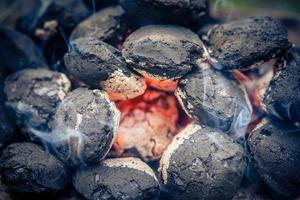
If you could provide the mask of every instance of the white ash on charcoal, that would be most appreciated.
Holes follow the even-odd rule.
[[[7,74],[13,72],[26,68],[38,68],[47,67],[47,65],[41,50],[37,47],[31,39],[25,35],[16,31],[7,29],[0,29],[0,38],[1,42],[0,51],[0,58],[1,62],[0,66],[0,70],[3,74]]]
[[[69,91],[71,86],[68,78],[64,74],[44,69],[26,69],[17,72],[9,76],[5,81],[5,86],[4,90],[7,97],[6,105],[12,112],[17,123],[27,131],[31,128],[41,130],[46,130],[50,129],[52,120],[58,106]]]
[[[144,79],[129,68],[118,50],[111,46],[93,37],[87,37],[85,38],[79,38],[71,42],[71,47],[68,53],[64,57],[64,61],[67,68],[75,77],[83,81],[93,87],[98,88],[100,87],[108,93],[112,100],[125,100],[134,98],[143,94],[146,89],[146,85]]]
[[[155,174],[150,167],[139,159],[130,157],[128,158],[124,158],[112,159],[104,160],[99,166],[95,166],[87,168],[77,172],[74,178],[73,182],[74,186],[78,192],[82,194],[87,200],[110,199],[131,200],[135,200],[158,199],[160,191],[159,181],[157,179]]]
[[[203,44],[197,35],[188,29],[179,26],[163,25],[149,25],[141,28],[131,34],[124,43],[124,47],[122,51],[122,55],[133,68],[146,77],[156,80],[175,80],[180,78],[187,73],[197,67],[196,61],[201,58],[204,51],[204,46]]]
[[[198,199],[204,200],[217,199],[231,199],[239,189],[246,167],[245,153],[241,145],[237,143],[227,135],[217,130],[195,124],[190,124],[177,135],[175,137],[164,153],[160,162],[160,166],[159,171],[163,181],[164,187],[171,199],[189,200]]]
[[[266,120],[263,120],[253,131],[250,135],[248,139],[248,147],[250,154],[251,159],[258,173],[267,185],[272,189],[281,195],[290,196],[295,195],[299,195],[300,178],[300,174],[299,170],[300,166],[300,137],[299,133],[293,133],[282,130],[272,124]]]
[[[79,22],[90,13],[81,0],[34,0],[29,2],[27,15],[21,16],[16,25],[17,29],[39,39],[45,39],[45,37],[49,33],[46,24],[50,22],[57,24],[53,27],[55,31],[51,33],[58,33],[60,28],[66,31],[68,31],[75,27]]]
[[[2,178],[0,175],[0,200],[13,200],[13,199],[8,187],[3,183]]]
[[[142,24],[151,24],[155,23],[162,24],[160,23],[175,24],[180,24],[189,25],[193,24],[197,20],[205,19],[208,14],[209,1],[205,0],[197,0],[193,1],[179,0],[157,0],[153,1],[145,0],[119,0],[121,5],[129,14],[133,16],[135,20]]]
[[[98,163],[105,157],[112,145],[115,138],[119,122],[119,113],[114,104],[110,102],[106,94],[99,90],[92,90],[85,88],[78,88],[68,94],[59,107],[54,117],[53,131],[49,134],[36,131],[35,134],[39,136],[47,144],[49,144],[55,155],[66,164],[73,167]]]
[[[121,39],[125,31],[126,23],[126,18],[124,10],[119,6],[113,6],[109,7],[103,9],[92,15],[88,18],[82,21],[73,31],[70,37],[71,41],[81,37],[93,37],[108,43],[116,47],[118,41]]]
[[[269,87],[264,97],[264,103],[269,113],[274,117],[288,123],[294,124],[299,127],[300,125],[300,79],[300,51],[292,50],[285,56],[284,65],[278,69],[274,77],[271,82]]]
[[[32,143],[15,143],[8,146],[2,153],[0,160],[0,168],[4,183],[8,186],[10,190],[19,193],[41,193],[56,192],[64,188],[68,181],[68,173],[60,161],[37,145]]]
[[[230,76],[226,76],[219,71],[216,71],[210,67],[207,63],[203,63],[199,62],[200,69],[187,75],[180,80],[176,93],[177,98],[188,115],[206,125],[220,129],[236,136],[244,136],[245,130],[251,120],[251,116],[252,110],[247,96],[240,86]]]
[[[118,4],[118,0],[83,0],[84,4],[90,9],[93,11],[93,12],[102,8],[104,8],[108,6],[116,5]]]
[[[220,25],[212,29],[209,34],[209,39],[210,47],[212,51],[211,56],[217,59],[217,60],[224,70],[246,69],[251,65],[263,61],[267,61],[273,58],[282,56],[291,46],[288,40],[288,33],[284,26],[274,19],[270,17],[252,17],[230,22]]]

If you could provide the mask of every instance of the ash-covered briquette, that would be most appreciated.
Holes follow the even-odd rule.
[[[141,28],[134,32],[126,39],[122,53],[127,62],[136,70],[145,76],[159,80],[174,80],[178,79],[196,67],[196,61],[201,58],[204,51],[204,47],[203,44],[197,35],[188,29],[179,26],[163,25],[149,25]]]
[[[41,50],[37,47],[31,39],[25,35],[13,30],[4,29],[0,29],[0,38],[1,42],[0,49],[0,58],[1,62],[0,65],[0,71],[5,74],[17,71],[26,68],[38,68],[47,67],[47,65]]]
[[[150,167],[139,159],[130,157],[126,158],[109,159],[104,161],[98,166],[90,167],[77,172],[74,178],[73,183],[76,190],[89,200],[107,199],[130,200],[147,200],[149,199],[154,200],[158,198],[160,192],[160,188],[159,183],[154,173]]]
[[[61,28],[68,31],[75,27],[81,20],[90,13],[81,0],[32,0],[28,5],[27,11],[27,15],[21,17],[18,21],[16,25],[17,29],[30,35],[38,38],[42,39],[44,34],[47,34],[47,31],[49,31],[49,28],[57,34],[57,33],[62,30],[58,30]],[[50,22],[51,23],[55,23],[55,26],[49,27],[46,24]]]
[[[93,37],[87,37],[85,38],[79,38],[71,42],[71,47],[68,53],[64,57],[64,61],[67,68],[75,77],[96,88],[100,87],[104,90],[114,99],[122,100],[129,99],[139,96],[144,93],[146,86],[144,78],[136,74],[129,68],[118,50],[111,46]]]
[[[71,84],[68,78],[64,74],[44,69],[26,69],[17,72],[8,77],[5,81],[5,86],[4,90],[7,97],[7,101],[6,104],[13,114],[18,124],[30,131],[31,128],[41,130],[46,130],[50,128],[52,120],[58,106],[65,97],[68,92],[69,92]]]
[[[98,163],[105,157],[111,147],[116,135],[116,129],[118,128],[119,120],[119,113],[114,104],[110,102],[106,94],[99,90],[92,90],[85,88],[79,88],[71,92],[70,92],[59,107],[54,118],[53,132],[49,136],[44,138],[45,142],[49,142],[51,146],[54,150],[57,157],[68,165],[70,166],[74,166]]]
[[[160,166],[159,170],[165,189],[173,199],[184,200],[193,200],[230,199],[234,196],[240,186],[244,173],[246,167],[246,163],[244,151],[241,145],[235,142],[227,135],[217,130],[206,127],[202,127],[196,124],[190,124],[177,135],[164,153],[160,162]]]
[[[0,169],[3,176],[3,180],[6,185],[12,190],[19,193],[36,193],[55,192],[60,190],[64,188],[68,181],[68,174],[62,163],[53,156],[44,150],[39,146],[35,144],[31,143],[15,143],[8,146],[2,153],[0,160]]]
[[[300,174],[299,170],[300,166],[300,137],[299,133],[290,133],[283,130],[277,128],[268,121],[265,120],[258,125],[258,126],[250,135],[248,139],[248,145],[251,157],[255,167],[262,178],[267,185],[275,191],[282,195],[290,196],[299,194],[300,178]]]
[[[211,56],[215,57],[221,66],[222,64],[224,70],[246,69],[251,65],[263,61],[267,61],[272,58],[280,56],[290,48],[290,44],[288,41],[288,33],[284,26],[282,25],[276,20],[270,17],[252,17],[244,19],[230,22],[214,27],[210,32],[209,37],[210,47],[212,51]]]
[[[112,45],[116,46],[117,42],[121,37],[125,29],[126,20],[125,13],[122,7],[118,6],[111,6],[113,7],[108,7],[101,10],[91,16],[80,23],[73,31],[70,37],[71,41],[81,37],[93,37],[106,42]]]
[[[285,62],[283,66],[279,68],[275,76],[274,76],[266,93],[265,92],[264,102],[269,113],[273,116],[289,123],[295,123],[300,122],[300,51],[292,50],[285,55]]]
[[[146,0],[119,0],[121,6],[141,24],[151,24],[156,23],[161,24],[161,23],[190,25],[194,22],[201,19],[205,18],[208,14],[209,1],[205,0],[195,0],[191,1],[181,0],[156,0],[152,1]]]
[[[251,107],[245,93],[237,83],[233,79],[228,76],[226,76],[219,71],[212,69],[208,64],[199,62],[199,66],[201,69],[187,75],[180,80],[176,93],[177,98],[188,115],[206,125],[220,129],[231,134],[234,134],[238,136],[243,136],[245,128],[247,127],[251,119]]]
[[[12,196],[11,195],[8,187],[3,183],[2,178],[0,175],[0,200],[12,200]]]

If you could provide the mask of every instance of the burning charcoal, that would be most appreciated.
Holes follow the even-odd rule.
[[[0,150],[4,147],[10,142],[11,142],[16,139],[17,135],[16,134],[16,129],[14,123],[11,121],[5,108],[5,103],[4,105],[5,99],[5,95],[3,91],[3,87],[4,87],[2,78],[0,75]]]
[[[228,135],[210,128],[203,128],[195,124],[190,124],[175,137],[164,153],[160,162],[160,166],[159,170],[162,177],[165,188],[170,194],[173,199],[187,200],[194,199],[231,199],[237,191],[241,183],[246,166],[246,161],[242,147],[231,139]]]
[[[248,145],[250,152],[252,160],[258,172],[268,186],[280,194],[283,195],[289,196],[299,192],[300,180],[300,174],[299,170],[300,166],[300,137],[299,133],[290,133],[279,129],[275,127],[267,121],[263,121],[257,127],[250,135],[248,139]]]
[[[136,158],[119,158],[117,159],[109,159],[104,161],[98,166],[90,167],[81,171],[77,172],[73,182],[76,189],[80,193],[89,200],[108,199],[132,200],[157,199],[160,191],[159,183],[152,169],[140,160]]]
[[[174,95],[154,90],[147,90],[143,95],[132,100],[118,102],[117,106],[121,113],[120,125],[118,129],[118,134],[113,147],[112,156],[128,156],[128,155],[141,158],[145,161],[151,161],[159,159],[164,151],[171,141],[174,135],[178,134],[179,128],[179,117],[180,112],[176,98]]]
[[[59,107],[55,116],[54,129],[51,134],[44,134],[39,135],[47,142],[50,142],[50,144],[55,151],[57,157],[68,165],[73,166],[89,164],[98,162],[105,157],[111,147],[116,134],[116,130],[119,122],[119,113],[114,104],[110,102],[106,94],[98,90],[90,90],[86,88],[78,88],[67,95],[60,107]]]
[[[179,83],[176,95],[186,112],[188,114],[193,118],[195,118],[204,124],[213,127],[223,130],[223,131],[240,135],[245,133],[242,131],[247,127],[251,119],[251,109],[244,91],[240,87],[236,82],[228,77],[225,77],[221,72],[211,69],[209,65],[205,63],[198,63],[201,69],[184,77]]]
[[[0,199],[3,200],[12,200],[12,199],[11,195],[7,186],[3,184],[1,180],[2,180],[2,178],[0,175]]]
[[[119,51],[113,47],[95,38],[89,37],[85,38],[79,38],[72,42],[70,51],[64,57],[65,64],[67,68],[75,77],[94,87],[98,88],[99,86],[108,93],[113,100],[117,99],[120,100],[131,99],[143,94],[146,88],[145,82],[143,78],[132,72],[132,70],[128,68],[126,62],[122,58]]]
[[[189,30],[182,27],[164,25],[155,25],[143,27],[133,33],[126,39],[122,53],[128,63],[132,64],[135,69],[146,77],[158,80],[174,80],[178,79],[196,67],[196,60],[202,57],[204,47],[198,36]]]
[[[300,108],[300,54],[296,51],[293,50],[286,55],[286,64],[280,69],[272,80],[270,85],[266,93],[264,98],[264,102],[266,106],[269,113],[277,118],[281,119],[290,123],[292,122],[296,123],[300,123],[300,112],[299,114]]]
[[[16,192],[23,193],[36,193],[55,192],[64,188],[68,180],[68,175],[61,162],[59,161],[53,156],[45,151],[37,145],[30,143],[15,143],[8,146],[3,152],[0,158],[0,169],[3,175],[3,179],[5,183],[12,190]]]
[[[144,0],[120,0],[119,2],[123,8],[137,20],[141,20],[139,21],[143,24],[148,23],[161,23],[182,24],[189,25],[198,20],[204,18],[208,13],[208,0],[197,0],[193,1],[179,0],[173,1],[175,0],[158,0],[154,1]]]
[[[31,129],[46,130],[50,128],[53,117],[56,111],[57,107],[64,98],[70,89],[70,82],[64,74],[43,69],[24,69],[26,70],[19,71],[12,75],[7,78],[5,82],[5,92],[7,97],[7,101],[6,105],[10,108],[14,115],[18,124],[19,124],[26,129]]]
[[[116,6],[114,7],[109,7],[102,10],[96,13],[90,17],[80,23],[74,30],[70,38],[71,41],[81,37],[93,37],[106,42],[115,46],[119,38],[124,30],[125,26],[125,20],[124,11],[120,6]]]
[[[116,5],[118,2],[118,0],[83,0],[83,1],[87,7],[93,10],[93,11],[98,10],[101,8],[102,8],[112,5]]]
[[[20,18],[17,23],[17,28],[23,32],[36,37],[42,39],[48,34],[50,28],[50,32],[55,33],[59,32],[59,26],[65,30],[69,30],[75,27],[79,21],[88,15],[88,11],[81,0],[35,0],[32,2],[30,2],[31,7],[29,14]]]
[[[251,65],[263,61],[267,61],[274,57],[280,56],[290,48],[290,45],[288,41],[288,34],[286,29],[277,21],[270,17],[252,17],[245,19],[231,22],[218,26],[211,31],[209,36],[212,52],[213,50],[212,56],[215,57],[225,70],[246,69]]]
[[[0,29],[0,34],[1,42],[0,49],[1,71],[8,73],[12,72],[26,68],[31,68],[46,67],[47,65],[43,57],[41,50],[35,45],[31,39],[24,35],[18,32],[12,30],[4,29]]]

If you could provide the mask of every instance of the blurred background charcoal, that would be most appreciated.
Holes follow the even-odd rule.
[[[101,9],[102,8],[109,6],[118,4],[118,0],[83,0],[83,1],[87,7],[93,11],[97,11]]]
[[[0,71],[5,75],[27,68],[46,68],[47,65],[42,53],[42,50],[36,46],[34,42],[27,36],[19,32],[7,29],[0,29],[0,39],[1,43],[0,50],[0,61],[1,59],[0,67]]]

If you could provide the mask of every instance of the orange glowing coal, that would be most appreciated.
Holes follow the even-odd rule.
[[[137,156],[147,161],[159,159],[166,148],[173,138],[189,121],[189,119],[181,109],[179,104],[173,93],[169,93],[152,89],[147,89],[143,95],[131,100],[116,102],[117,107],[121,112],[121,118],[117,136],[111,152],[111,156]]]

